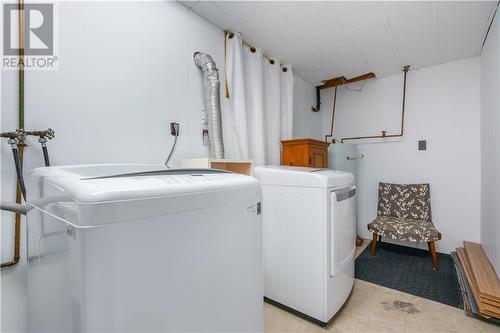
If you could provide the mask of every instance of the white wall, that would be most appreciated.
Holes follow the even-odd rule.
[[[358,234],[366,238],[372,238],[365,226],[376,216],[377,202],[377,186],[379,181],[407,183],[427,182],[431,183],[432,219],[444,238],[437,243],[438,251],[447,253],[459,246],[463,240],[480,241],[480,153],[479,149],[480,111],[480,60],[476,57],[409,72],[406,109],[404,138],[390,142],[358,144],[359,152],[365,156],[358,164]],[[344,86],[338,90],[335,137],[377,134],[386,129],[389,134],[399,133],[402,92],[402,75],[367,81],[361,92],[348,91]],[[327,131],[330,123],[332,89],[322,94],[323,132]],[[417,143],[419,139],[427,140],[427,151],[418,151]],[[358,89],[360,85],[352,85],[351,89]],[[427,244],[418,244],[423,248],[427,248]]]
[[[59,10],[60,26],[60,70],[52,72],[26,72],[26,129],[54,128],[57,137],[48,144],[52,164],[61,164],[130,162],[162,163],[166,157],[173,139],[169,132],[169,122],[180,122],[180,135],[176,152],[173,158],[174,164],[182,158],[207,156],[207,147],[203,144],[201,131],[202,87],[202,74],[192,61],[194,51],[200,50],[211,54],[223,73],[223,32],[176,2],[119,3],[111,2],[68,3],[61,1]],[[25,257],[16,268],[2,269],[2,331],[23,331],[25,326]],[[2,77],[2,98],[1,131],[17,128],[17,72],[3,72]],[[13,200],[15,187],[11,153],[6,143],[1,144],[2,171],[2,200]],[[2,261],[10,260],[12,255],[12,214],[2,212]],[[34,167],[43,165],[40,147],[36,140],[30,137],[26,151],[26,173]],[[22,249],[26,245],[22,237]]]
[[[319,112],[311,112],[311,106],[316,106],[316,94],[315,87],[296,75],[294,75],[294,85],[293,108],[294,109],[293,134],[293,138],[303,138],[307,137],[320,139],[322,126],[322,114]]]
[[[173,141],[169,131],[169,122],[180,122],[180,134],[172,165],[176,164],[182,159],[208,156],[208,148],[202,141],[201,127],[202,91],[202,73],[193,63],[192,56],[195,51],[203,51],[212,55],[220,70],[220,77],[224,79],[224,36],[222,31],[177,3],[166,2],[63,2],[59,3],[60,69],[53,72],[26,72],[26,129],[54,128],[57,137],[48,144],[51,160],[54,165],[88,163],[163,163]],[[25,291],[24,226],[23,222],[22,243],[22,258],[17,267],[1,270],[2,331],[23,331],[25,327]],[[295,76],[295,115],[298,122],[307,123],[307,127],[299,126],[298,136],[311,136],[320,132],[321,120],[316,114],[313,121],[308,122],[309,108],[314,102],[314,88]],[[17,128],[17,72],[1,72],[1,130],[5,131]],[[6,143],[1,144],[1,200],[14,201],[15,179],[11,153]],[[2,262],[12,258],[13,215],[2,211],[1,218]],[[41,150],[35,138],[29,138],[25,158],[25,173],[42,164]]]
[[[481,177],[481,242],[498,275],[500,276],[500,162],[500,101],[499,97],[500,89],[499,83],[500,73],[500,40],[499,29],[500,22],[497,16],[493,22],[481,55]]]

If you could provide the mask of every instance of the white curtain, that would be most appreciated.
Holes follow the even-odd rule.
[[[292,139],[293,117],[293,75],[291,66],[282,66],[278,60],[274,58],[274,64],[268,59],[264,57],[262,49],[257,49],[253,52],[243,44],[240,34],[234,34],[233,38],[226,37],[226,76],[229,95],[227,106],[223,111],[223,122],[224,142],[227,159],[252,159],[255,165],[280,164],[280,140]]]

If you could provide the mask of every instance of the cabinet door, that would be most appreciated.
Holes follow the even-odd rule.
[[[310,166],[312,160],[309,159],[310,154],[308,150],[306,145],[295,145],[291,146],[283,146],[283,158],[282,165],[299,166]]]
[[[310,165],[311,167],[320,168],[327,168],[328,166],[328,162],[327,149],[319,148],[312,148],[310,151]]]

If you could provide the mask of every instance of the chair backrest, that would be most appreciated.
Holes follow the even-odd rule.
[[[431,213],[430,192],[430,188],[429,184],[399,184],[383,183],[379,183],[378,206],[377,215],[422,220],[432,222]]]

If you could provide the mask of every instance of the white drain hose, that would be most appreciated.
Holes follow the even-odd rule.
[[[13,202],[1,201],[0,204],[0,209],[6,211],[8,211],[21,214],[24,215],[26,215],[27,211],[27,206]]]
[[[222,126],[219,89],[220,89],[220,85],[217,67],[211,56],[207,54],[199,52],[196,52],[193,57],[195,64],[203,70],[204,75],[204,79],[203,83],[204,87],[204,100],[206,113],[210,146],[210,157],[217,159],[224,159],[224,150],[222,134]]]

